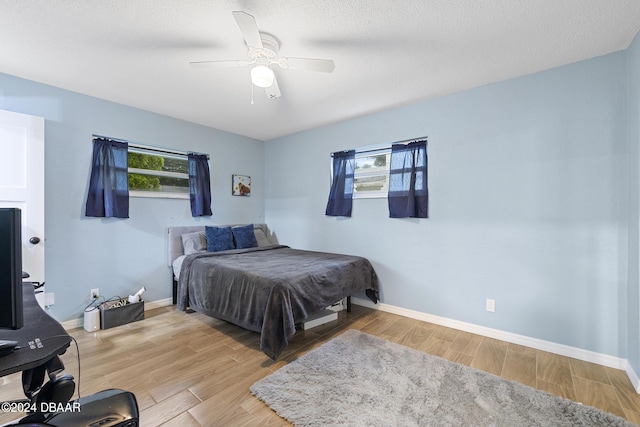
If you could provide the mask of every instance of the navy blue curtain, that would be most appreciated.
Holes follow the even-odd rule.
[[[350,217],[352,210],[352,199],[354,184],[355,160],[355,150],[338,152],[333,153],[333,178],[326,210],[326,215],[331,216],[341,216]]]
[[[95,138],[93,144],[92,165],[85,215],[92,217],[106,217],[129,218],[128,162],[128,143],[115,141],[99,138]]]
[[[192,153],[188,153],[189,175],[190,200],[191,208],[192,217],[205,216],[212,216],[211,204],[210,175],[208,160],[208,155]]]
[[[428,218],[428,185],[426,140],[403,144],[392,144],[388,200],[389,210],[389,217],[394,218],[414,217],[419,218]]]

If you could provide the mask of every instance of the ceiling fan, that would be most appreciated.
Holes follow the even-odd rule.
[[[239,11],[232,11],[233,15],[245,40],[248,50],[249,60],[196,61],[189,64],[196,67],[239,67],[252,66],[251,73],[251,80],[254,85],[265,89],[267,97],[273,99],[280,97],[281,95],[275,75],[271,67],[276,64],[283,69],[295,69],[331,73],[335,67],[333,60],[325,59],[278,57],[279,44],[276,38],[269,34],[259,32],[255,19],[252,15]]]

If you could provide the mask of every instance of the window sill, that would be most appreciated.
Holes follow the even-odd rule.
[[[187,193],[177,193],[159,192],[137,191],[129,191],[129,197],[148,198],[154,198],[177,199],[184,199],[189,200],[191,196]]]
[[[387,199],[388,196],[387,193],[381,194],[382,193],[365,194],[359,193],[361,194],[355,195],[352,197],[354,200],[361,199]]]

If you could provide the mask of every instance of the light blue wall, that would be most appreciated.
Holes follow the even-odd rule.
[[[628,343],[628,360],[636,373],[640,372],[640,229],[639,225],[640,215],[640,35],[638,35],[627,51],[628,61],[627,71],[628,81],[628,121],[629,173],[628,187],[629,193],[629,268],[627,293],[628,303],[628,324],[629,328]]]
[[[380,276],[382,303],[610,355],[627,357],[627,202],[626,53],[622,52],[412,105],[269,141],[266,145],[266,216],[281,241],[294,247],[362,255],[371,260]],[[430,219],[389,219],[386,200],[355,200],[352,219],[337,219],[324,216],[329,186],[330,152],[428,135],[430,207]],[[496,313],[485,312],[485,299],[496,299]]]
[[[173,225],[243,222],[264,222],[264,143],[259,141],[155,114],[6,75],[0,74],[0,109],[45,117],[45,213],[46,255],[45,270],[47,291],[55,293],[55,305],[50,309],[53,316],[62,321],[80,317],[86,304],[90,289],[97,287],[107,297],[135,292],[142,286],[147,287],[146,301],[155,301],[171,297],[171,276],[166,264],[166,228]],[[171,148],[209,153],[212,181],[212,217],[196,220],[191,217],[188,200],[151,199],[131,198],[129,220],[88,218],[83,215],[89,174],[92,148],[91,137],[93,133]],[[231,196],[231,177],[234,173],[252,176],[252,196],[243,198]]]

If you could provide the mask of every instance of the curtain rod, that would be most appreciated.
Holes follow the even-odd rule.
[[[210,158],[208,154],[195,152],[190,152],[178,150],[156,147],[124,139],[117,138],[93,134],[93,139],[98,138],[119,142],[127,143],[130,146],[134,148],[139,148],[151,151],[162,153],[178,155],[182,156],[186,156],[190,153],[206,155],[208,160]]]
[[[379,151],[383,150],[390,149],[392,145],[397,144],[407,144],[413,142],[424,140],[427,140],[428,136],[419,137],[397,141],[390,143],[373,146],[367,146],[360,149],[355,149],[356,153],[366,153]],[[338,152],[349,151],[347,150],[343,150]],[[333,152],[332,155],[333,157]]]

